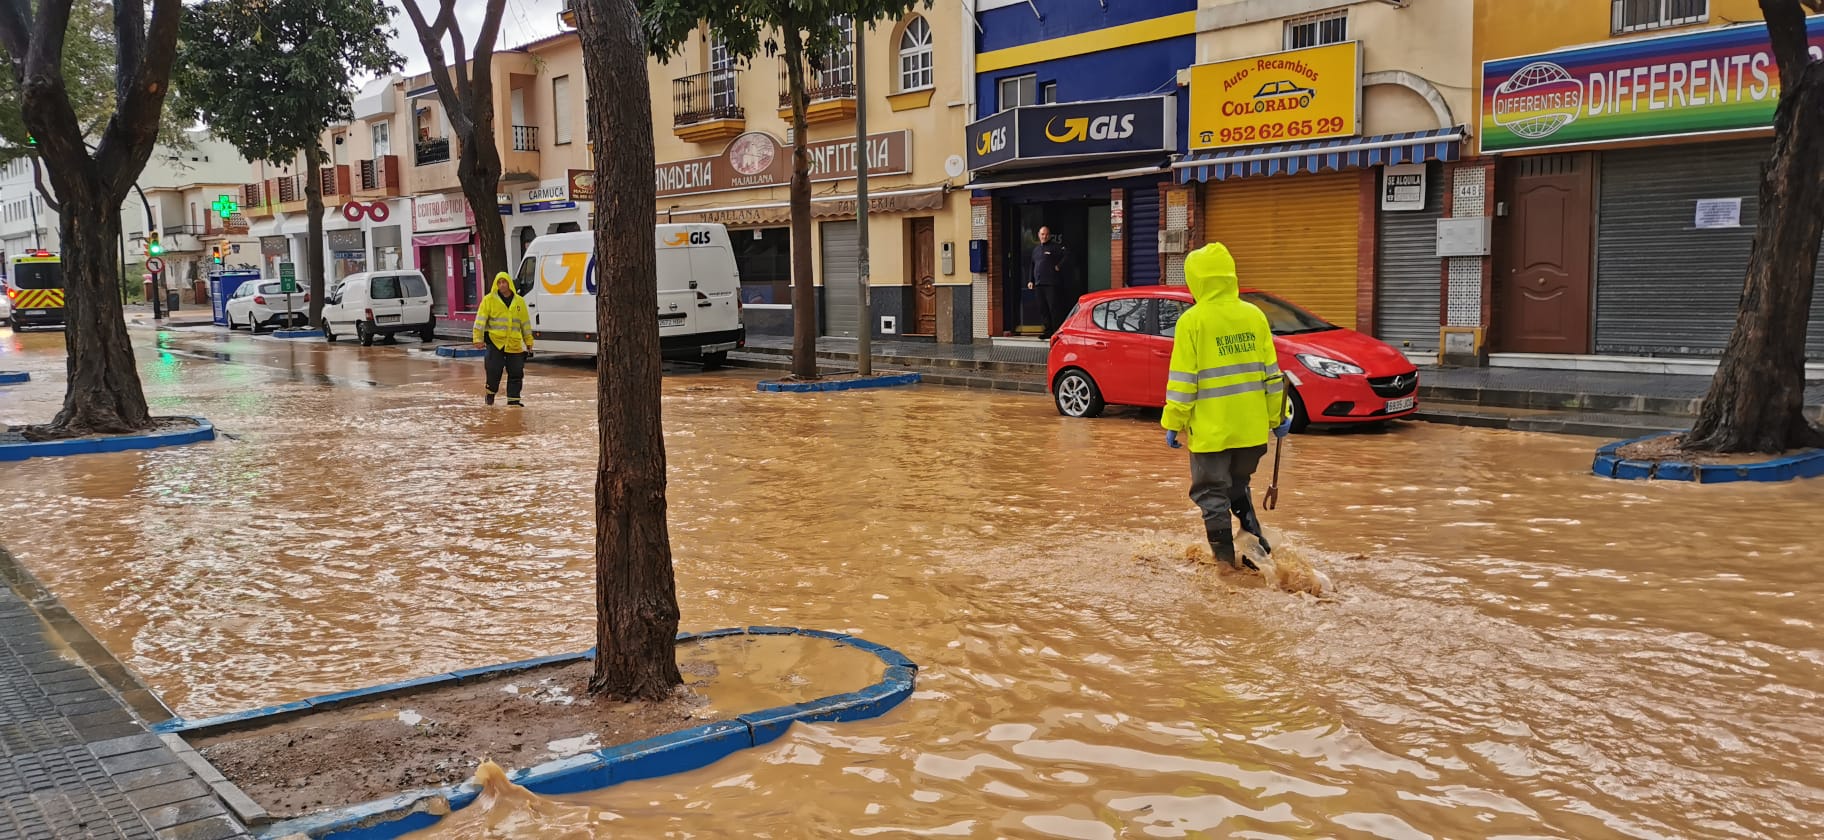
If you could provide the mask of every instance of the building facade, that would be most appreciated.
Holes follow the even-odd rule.
[[[1076,294],[1122,286],[1159,284],[1169,273],[1160,252],[1158,231],[1171,160],[1184,149],[1190,102],[1181,94],[1177,76],[1195,59],[1196,0],[1150,0],[1112,5],[1088,0],[1051,0],[1037,5],[1019,0],[973,0],[977,24],[973,93],[976,115],[964,138],[973,192],[972,269],[976,271],[977,335],[1003,337],[1038,334],[1043,326],[1036,291],[1027,288],[1038,231],[1044,226],[1066,250],[1067,283]]]
[[[807,143],[811,157],[813,270],[811,278],[792,277],[789,196],[792,142],[782,60],[768,57],[738,62],[708,33],[698,31],[670,62],[650,64],[656,147],[657,211],[661,222],[719,222],[729,227],[742,277],[742,296],[749,332],[789,334],[792,328],[791,286],[795,281],[815,284],[819,334],[854,337],[865,322],[874,336],[921,336],[945,343],[972,341],[976,313],[969,272],[956,253],[971,234],[969,200],[958,192],[965,169],[957,143],[968,117],[970,28],[963,6],[949,0],[864,31],[865,89],[858,85],[855,51],[847,47],[828,57],[822,72],[806,71],[810,104]],[[863,164],[869,173],[870,310],[864,319],[860,306],[856,174]],[[866,154],[855,140],[857,103],[867,101]]]
[[[1479,151],[1490,159],[1496,213],[1490,280],[1478,289],[1488,350],[1497,356],[1545,362],[1592,357],[1678,357],[1713,360],[1724,349],[1733,328],[1757,218],[1760,166],[1767,158],[1780,77],[1755,0],[1683,0],[1661,3],[1597,3],[1545,0],[1524,4],[1479,0],[1474,21],[1479,75]],[[1814,55],[1824,47],[1824,16],[1809,20]],[[1824,335],[1814,329],[1807,346],[1808,359],[1824,360]],[[1824,319],[1824,295],[1814,296],[1812,319]],[[1526,25],[1534,19],[1550,19],[1550,28]]]
[[[1205,242],[1223,242],[1236,257],[1243,284],[1282,295],[1334,323],[1377,336],[1420,360],[1436,356],[1448,306],[1447,279],[1459,270],[1439,247],[1440,221],[1450,215],[1485,215],[1484,207],[1452,203],[1452,188],[1478,179],[1476,164],[1463,162],[1467,126],[1473,119],[1470,31],[1473,0],[1414,0],[1397,4],[1379,2],[1204,0],[1197,14],[1197,63],[1184,74],[1192,111],[1185,158],[1173,165],[1185,194],[1168,194],[1168,260]],[[1473,266],[1481,282],[1481,260]]]

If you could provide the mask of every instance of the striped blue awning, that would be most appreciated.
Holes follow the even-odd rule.
[[[1179,183],[1358,169],[1387,164],[1420,163],[1434,160],[1449,162],[1458,160],[1465,132],[1462,126],[1454,128],[1361,137],[1216,150],[1194,154],[1174,165]]]

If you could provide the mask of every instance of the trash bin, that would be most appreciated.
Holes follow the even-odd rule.
[[[182,295],[178,290],[173,289],[167,291],[166,308],[167,314],[177,312],[180,308],[180,304]]]

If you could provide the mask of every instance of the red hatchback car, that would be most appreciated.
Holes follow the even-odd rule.
[[[1163,407],[1175,326],[1180,314],[1195,302],[1189,290],[1183,287],[1155,286],[1111,290],[1084,295],[1050,342],[1047,378],[1059,413],[1072,417],[1095,417],[1109,404]],[[1295,431],[1314,423],[1339,424],[1383,421],[1408,416],[1416,410],[1417,368],[1398,350],[1374,338],[1329,323],[1283,299],[1255,290],[1243,289],[1240,297],[1260,308],[1269,320],[1280,365],[1289,380]]]

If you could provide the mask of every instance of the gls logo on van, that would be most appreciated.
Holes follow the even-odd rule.
[[[593,254],[565,253],[553,259],[547,258],[541,262],[540,284],[546,293],[554,295],[567,295],[585,292],[590,295],[597,294],[596,260]]]
[[[680,231],[664,242],[667,247],[694,246],[711,244],[713,240],[710,231],[705,230],[701,231]]]
[[[1087,117],[1067,118],[1062,120],[1064,131],[1059,134],[1054,128],[1061,121],[1054,118],[1046,124],[1046,138],[1056,143],[1126,139],[1134,134],[1135,114],[1130,113],[1122,115],[1113,115],[1091,118]]]

